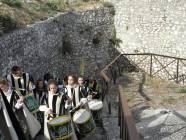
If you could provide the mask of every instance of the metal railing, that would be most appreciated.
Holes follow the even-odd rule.
[[[123,69],[127,69],[130,71],[129,69],[135,70],[142,71],[148,74],[153,77],[158,77],[158,78],[170,80],[180,84],[185,84],[186,76],[186,59],[182,58],[164,55],[162,55],[151,53],[137,53],[131,54],[126,53],[118,55],[114,61],[108,65],[101,71],[102,75],[109,75],[109,76],[113,81],[122,73]],[[107,81],[109,80],[107,77]]]
[[[118,123],[120,127],[120,138],[123,140],[139,140],[139,135],[136,128],[135,123],[133,119],[132,113],[131,112],[128,106],[127,99],[125,95],[121,85],[119,85],[119,98],[118,107],[119,105],[118,114]]]
[[[119,86],[119,91],[118,96],[119,100],[118,109],[118,124],[120,127],[120,138],[123,140],[139,140],[139,135],[136,128],[131,111],[130,110],[127,103],[127,100],[124,94],[121,86]],[[108,104],[109,113],[111,114],[111,104],[109,100],[108,101],[108,97],[110,90],[110,85],[113,80],[114,84],[117,78],[117,77],[121,75],[121,70],[123,65],[120,65],[120,61],[122,54],[120,54],[109,64],[100,72],[102,73],[100,73],[103,80],[106,85],[106,89],[105,98]]]
[[[122,54],[122,56],[126,57],[134,66],[143,71],[151,76],[156,77],[158,77],[164,79],[171,80],[177,83],[183,84],[185,83],[186,75],[186,59],[177,57],[169,56],[165,55],[161,55],[152,53],[143,53],[129,54],[125,53],[127,54]]]
[[[140,53],[130,54],[124,53],[126,54],[121,54],[119,55],[101,71],[101,75],[103,83],[105,83],[105,95],[107,103],[108,103],[109,113],[111,113],[111,105],[109,100],[108,99],[107,95],[109,95],[111,82],[115,83],[116,79],[120,76],[125,69],[129,71],[142,71],[152,76],[158,77],[166,79],[175,81],[177,83],[185,83],[186,75],[186,59],[182,58],[156,54],[152,53]],[[124,92],[121,86],[119,84],[119,96],[118,94],[119,100],[118,119],[118,123],[120,127],[120,136],[122,140],[139,140],[139,135],[136,128],[132,115],[128,106],[127,100],[125,96]]]

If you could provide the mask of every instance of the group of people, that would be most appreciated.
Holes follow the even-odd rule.
[[[36,138],[38,134],[43,134],[46,139],[51,139],[48,128],[47,122],[62,115],[66,115],[70,114],[71,110],[85,103],[85,99],[89,100],[94,99],[99,99],[101,93],[99,85],[96,80],[85,79],[81,76],[77,77],[74,75],[69,75],[65,77],[61,80],[53,77],[50,73],[44,75],[43,79],[39,79],[35,82],[33,78],[29,73],[23,72],[19,66],[12,66],[11,73],[4,77],[0,77],[0,119],[1,123],[0,130],[0,139],[5,140],[12,140],[10,139],[19,140],[30,140]],[[81,135],[77,134],[72,137],[72,139],[77,139]]]

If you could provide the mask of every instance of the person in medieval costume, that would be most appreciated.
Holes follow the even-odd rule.
[[[81,75],[79,78],[78,76],[78,80],[79,90],[83,95],[86,99],[89,95],[89,90],[88,86],[85,86],[84,79]]]
[[[65,93],[59,92],[57,82],[54,80],[49,80],[48,85],[48,95],[47,93],[45,97],[44,95],[43,101],[44,99],[45,106],[41,105],[40,107],[40,111],[45,111],[45,118],[44,129],[44,133],[45,139],[51,139],[50,133],[47,126],[47,123],[51,120],[61,115],[62,115],[66,114],[65,109],[65,99],[66,101],[64,94]],[[76,136],[75,135],[71,138],[74,140],[76,140]]]
[[[65,94],[67,98],[65,105],[65,108],[70,112],[72,117],[73,117],[73,114],[80,108],[84,108],[88,109],[87,105],[86,104],[88,100],[87,99],[88,94],[85,90],[83,84],[83,78],[81,77],[79,77],[77,81],[77,77],[73,75],[69,75],[68,78],[68,83],[66,87],[67,92],[66,90]],[[76,134],[78,138],[79,139],[80,139],[85,136],[83,135],[81,135],[76,129]]]
[[[0,118],[1,122],[0,129],[0,139],[3,140],[26,140],[26,138],[18,121],[13,111],[11,106],[2,90],[0,88]]]
[[[46,96],[47,92],[44,82],[42,79],[38,79],[36,82],[36,88],[32,91],[34,92],[34,96],[38,103],[40,105],[44,104],[44,102],[43,98]],[[44,126],[44,112],[42,111],[37,111],[36,113],[36,117],[38,121],[39,121],[41,125],[41,129],[40,134],[43,134]]]
[[[89,81],[89,85],[88,85],[91,96],[92,94],[92,99],[100,99],[101,95],[101,89],[100,85],[97,81],[97,80],[94,79],[94,80]]]
[[[19,99],[19,97],[15,91],[11,89],[8,82],[5,78],[1,77],[0,78],[0,88],[4,93],[9,103],[13,110],[15,109],[15,106],[20,106],[16,103],[19,103],[17,101],[21,102],[22,99]]]
[[[52,74],[48,72],[49,73],[45,73],[43,77],[44,78],[44,82],[46,88],[48,85],[49,80],[54,79],[53,75]]]
[[[80,86],[78,85],[76,76],[72,75],[69,75],[68,78],[68,85],[66,87],[66,94],[67,98],[66,102],[65,107],[67,110],[70,110],[74,108],[79,106],[81,104],[81,100],[82,98],[86,98],[84,94],[80,91]]]
[[[28,93],[33,92],[34,87],[33,84],[33,79],[29,74],[22,71],[20,67],[16,66],[13,66],[11,70],[11,74],[7,75],[7,80],[9,81],[10,85],[10,87],[16,90],[24,96]]]
[[[40,105],[44,103],[43,101],[43,97],[47,94],[47,89],[45,85],[43,80],[41,79],[39,79],[37,80],[35,86],[36,84],[36,88],[32,91],[34,92],[34,96],[38,103]]]
[[[6,79],[0,78],[0,87],[1,89],[4,93],[11,107],[14,111],[25,135],[27,139],[29,139],[34,138],[39,131],[41,127],[39,123],[36,119],[29,111],[25,105],[24,101],[25,99],[24,97],[19,95],[16,90],[12,90],[9,85],[8,81]]]

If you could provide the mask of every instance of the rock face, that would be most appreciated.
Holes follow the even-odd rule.
[[[91,10],[75,12],[75,11],[57,15],[45,21],[40,22],[22,29],[17,30],[12,33],[5,35],[0,38],[0,51],[1,49],[0,58],[0,75],[4,75],[8,73],[10,69],[13,65],[17,65],[21,66],[24,70],[30,72],[33,76],[37,78],[47,72],[50,72],[58,76],[62,76],[66,74],[73,73],[78,74],[83,73],[87,76],[92,75],[105,66],[111,59],[117,55],[117,51],[109,40],[113,36],[114,28],[114,21],[112,12],[112,8],[103,7]]]

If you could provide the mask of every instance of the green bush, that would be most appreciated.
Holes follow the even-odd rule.
[[[115,27],[114,28],[112,38],[109,39],[109,40],[114,46],[119,47],[120,47],[120,45],[122,42],[122,40],[118,38],[117,39],[117,35]]]
[[[112,3],[110,2],[103,2],[103,6],[106,7],[110,7],[108,8],[114,7]]]
[[[175,92],[180,93],[186,93],[186,87],[181,87],[175,90],[177,91]]]
[[[21,7],[22,3],[21,4],[21,0],[2,0],[2,2],[10,6]]]
[[[3,27],[1,23],[0,24],[0,37],[3,33]]]
[[[18,26],[16,21],[9,16],[7,15],[0,15],[0,35],[3,35],[1,34],[9,32],[17,28]]]
[[[65,0],[51,0],[47,2],[47,4],[50,8],[51,6],[51,9],[59,11],[63,11],[67,5],[68,4],[63,1]]]
[[[67,54],[71,54],[72,52],[72,45],[69,39],[68,35],[65,35],[62,42],[62,47],[59,48],[59,54],[62,56],[66,56]]]

